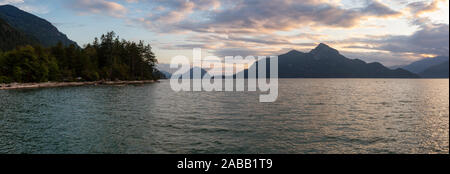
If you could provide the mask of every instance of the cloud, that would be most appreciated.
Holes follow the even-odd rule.
[[[143,0],[139,1],[145,3],[149,6],[153,7],[151,11],[147,16],[143,17],[137,18],[130,20],[141,24],[147,28],[151,30],[157,30],[161,32],[165,32],[177,30],[176,24],[184,21],[189,19],[190,15],[197,13],[202,13],[217,10],[221,5],[221,0],[150,0],[147,1]]]
[[[22,10],[26,11],[30,13],[41,14],[45,14],[49,13],[49,8],[48,10],[47,6],[39,5],[30,5],[29,1],[25,2],[24,0],[0,0],[0,5],[5,5],[7,4],[16,6]]]
[[[23,10],[31,13],[42,14],[46,14],[50,12],[48,8],[46,6],[42,6],[36,5],[38,6],[26,5],[19,5],[18,7]]]
[[[370,15],[380,17],[386,17],[397,16],[401,15],[401,13],[393,10],[388,7],[388,6],[377,1],[372,1],[369,5],[361,10],[365,15]]]
[[[376,61],[388,65],[408,64],[412,61],[428,56],[436,55],[449,56],[449,24],[434,24],[425,19],[417,20],[414,24],[420,26],[417,31],[409,35],[368,35],[340,40],[322,40],[332,45],[339,49],[346,56],[353,58],[358,58],[370,62]],[[300,38],[309,36],[302,33],[297,35],[290,36],[264,35],[260,35],[257,37],[242,37],[242,35],[227,35],[222,37],[211,35],[200,37],[198,36],[193,39],[187,39],[192,42],[203,43],[213,43],[210,47],[216,43],[222,44],[211,48],[214,54],[222,57],[232,55],[277,55],[285,52],[291,49],[299,49],[303,51],[307,51],[318,43],[313,42],[297,43],[291,41]],[[185,47],[177,49],[188,49],[190,45],[184,45]]]
[[[151,30],[158,30],[159,26],[166,24],[163,32],[178,31],[182,30],[186,31],[216,33],[269,33],[277,31],[286,31],[299,28],[306,26],[313,26],[346,28],[355,27],[362,21],[370,17],[379,18],[385,18],[400,15],[400,12],[395,11],[383,4],[377,1],[370,1],[366,7],[354,9],[344,9],[335,4],[325,0],[306,0],[302,1],[282,0],[224,0],[220,1],[216,0],[209,1],[203,0],[193,0],[189,1],[181,0],[169,0],[167,1],[155,0],[158,4],[165,6],[167,10],[161,13],[159,12],[151,13],[149,17],[138,20]],[[195,12],[201,16],[194,19],[187,18]]]
[[[11,4],[20,4],[24,3],[24,0],[0,0],[0,5]]]
[[[154,0],[145,2],[150,3],[154,10],[145,17],[136,18],[132,20],[157,33],[169,33],[186,32],[206,34],[214,34],[218,35],[222,34],[233,35],[225,42],[231,42],[230,40],[241,42],[267,44],[288,44],[295,45],[286,40],[273,41],[275,37],[254,38],[242,37],[244,36],[265,34],[269,35],[279,31],[289,31],[306,27],[315,27],[348,28],[355,27],[368,18],[385,18],[399,15],[402,13],[392,10],[387,6],[375,0],[369,1],[364,8],[345,9],[339,6],[336,0],[305,0],[301,1],[283,0],[192,0],[188,1],[184,0]]]
[[[268,55],[272,55],[273,52],[268,51],[264,50],[247,48],[222,48],[224,49],[219,49],[214,51],[214,54],[220,57],[231,56],[244,56],[242,57],[251,56],[259,56]]]
[[[407,6],[410,12],[416,17],[417,17],[425,13],[433,12],[439,10],[439,4],[440,2],[444,2],[447,0],[433,0],[433,1],[429,3],[422,1],[410,3]]]
[[[393,36],[382,40],[384,43],[377,47],[378,49],[385,50],[392,52],[407,52],[421,54],[429,54],[447,56],[449,55],[449,24],[435,24],[432,26],[428,26],[421,29],[410,36]]]
[[[411,57],[419,57],[429,55],[449,56],[449,24],[443,24],[421,23],[428,20],[425,19],[414,22],[419,25],[419,29],[411,35],[396,35],[374,36],[366,36],[362,38],[350,38],[343,40],[334,42],[341,45],[348,45],[343,48],[371,50],[371,52],[378,51],[391,54],[399,55],[403,55],[402,59],[407,59]]]
[[[304,0],[300,1],[288,0],[139,0],[139,3],[144,3],[151,9],[147,15],[129,19],[134,23],[143,26],[151,31],[161,35],[168,34],[172,36],[181,36],[183,41],[179,43],[173,42],[161,45],[160,49],[183,50],[199,47],[206,49],[217,56],[236,55],[267,55],[280,54],[291,49],[299,49],[307,52],[319,42],[335,44],[337,48],[349,55],[355,56],[360,55],[373,60],[382,60],[391,64],[406,62],[425,54],[438,55],[448,55],[448,24],[434,24],[425,18],[420,18],[421,14],[436,11],[439,7],[440,0],[417,2],[412,3],[405,1],[398,3],[395,9],[404,9],[400,11],[395,10],[389,6],[395,3],[378,0],[367,0],[358,6],[349,8],[346,4],[339,0]],[[345,38],[345,35],[362,35],[372,30],[369,25],[379,26],[378,21],[386,26],[375,30],[387,30],[391,27],[398,26],[391,23],[398,22],[409,22],[417,31],[409,35],[384,35],[373,36],[365,35],[358,38]],[[344,33],[344,36],[335,36],[330,33],[336,34]],[[394,19],[383,23],[386,18]]]
[[[138,0],[125,0],[126,2],[131,3],[136,3],[140,1]]]
[[[156,21],[160,21],[168,23],[173,23],[178,22],[185,19],[189,14],[193,13],[194,9],[195,7],[196,9],[196,5],[194,2],[188,1],[179,1],[181,2],[176,1],[179,3],[173,3],[176,4],[173,8],[175,9],[170,9],[163,12],[162,14],[158,15],[154,15],[150,20]]]
[[[77,11],[81,14],[94,14],[107,15],[120,18],[125,16],[126,15],[128,11],[125,7],[118,3],[105,0],[72,0],[72,2],[70,6],[70,8]]]

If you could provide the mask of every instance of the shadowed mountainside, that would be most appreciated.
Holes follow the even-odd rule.
[[[449,78],[449,61],[446,61],[446,62],[436,65],[432,66],[429,68],[420,73],[420,76],[426,78]]]
[[[367,63],[358,59],[350,59],[343,56],[337,50],[332,48],[325,44],[321,43],[314,49],[307,53],[300,52],[295,50],[289,52],[278,57],[278,74],[279,78],[418,78],[419,76],[406,70],[400,68],[393,70],[390,69],[377,62],[371,63]],[[267,65],[267,69],[270,70],[270,64],[269,59],[266,59]],[[248,78],[248,70],[239,73],[245,73],[244,77]],[[257,62],[251,66],[257,66],[259,62]]]
[[[46,47],[54,46],[61,42],[63,45],[68,46],[72,44],[77,45],[74,41],[68,39],[66,35],[58,31],[58,29],[49,22],[32,14],[28,13],[13,6],[9,5],[0,6],[0,18],[2,19],[11,26],[16,29],[31,37],[36,39],[39,43]]]
[[[439,57],[429,58],[425,58],[418,61],[412,63],[401,68],[417,74],[423,73],[422,72],[429,68],[443,63],[449,61],[449,57],[441,56],[437,56]]]
[[[0,50],[6,51],[7,50],[11,50],[19,46],[30,45],[35,44],[38,42],[36,40],[28,36],[24,33],[14,28],[0,18]]]

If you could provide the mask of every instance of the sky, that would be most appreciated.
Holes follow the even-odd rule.
[[[95,38],[111,30],[124,39],[136,41],[143,40],[151,45],[160,63],[170,63],[172,57],[179,55],[192,56],[192,48],[202,48],[203,56],[242,56],[279,55],[294,49],[307,52],[321,42],[339,50],[345,57],[362,59],[368,62],[380,62],[387,66],[404,65],[425,57],[449,56],[449,0],[258,0],[0,0],[0,4],[10,4],[50,21],[62,32],[81,46],[91,42]]]

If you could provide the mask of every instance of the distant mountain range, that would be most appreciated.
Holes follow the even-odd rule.
[[[349,59],[340,54],[337,50],[332,48],[325,44],[322,43],[308,53],[305,53],[294,50],[282,55],[278,56],[278,77],[281,78],[419,78],[419,75],[410,72],[401,68],[398,68],[393,70],[386,67],[379,63],[367,63],[358,59]],[[198,67],[194,67],[182,75],[186,75],[189,73],[192,79],[194,68],[201,69],[202,77],[209,72]],[[270,67],[270,62],[267,58],[267,65],[266,69],[269,71],[265,77],[269,77]],[[245,78],[248,78],[248,70],[236,73],[235,78],[239,73],[243,73]],[[168,69],[168,65],[161,65],[166,72],[172,72]],[[258,61],[252,65],[254,67],[258,65]]]
[[[449,57],[441,56],[437,56],[439,57],[429,58],[425,58],[421,60],[417,61],[405,66],[402,66],[402,68],[412,72],[418,74],[422,77],[429,78],[448,78],[449,76],[449,72],[448,67]]]
[[[2,20],[2,28],[0,31],[0,35],[6,37],[2,37],[2,40],[6,40],[8,41],[17,39],[16,45],[23,45],[33,43],[36,41],[42,45],[48,47],[56,45],[60,42],[64,45],[67,46],[71,44],[77,45],[73,40],[68,39],[66,35],[58,31],[58,29],[49,22],[32,14],[26,12],[15,7],[11,5],[4,5],[0,7],[0,19]],[[8,32],[11,33],[11,32],[16,33],[12,36],[7,34]],[[7,26],[7,24],[9,29],[3,26]],[[9,47],[5,47],[6,50]]]
[[[418,74],[433,66],[438,65],[447,61],[449,61],[449,57],[439,56],[440,57],[429,58],[425,58],[402,67],[402,68],[414,73],[416,73]]]
[[[278,56],[278,77],[281,78],[419,78],[418,74],[413,73],[401,68],[398,68],[393,70],[388,68],[377,62],[371,63],[367,63],[358,59],[350,59],[343,56],[337,50],[332,48],[325,44],[322,43],[308,53],[305,53],[294,50],[282,55]],[[268,58],[266,61],[268,72],[265,77],[269,77],[270,69],[270,62]],[[239,73],[243,73],[245,78],[248,78],[248,70],[236,73],[235,78]],[[194,69],[199,67],[195,67],[183,74],[185,75],[189,73],[192,78]],[[201,68],[202,77],[208,72]],[[251,66],[258,66],[258,61]]]
[[[447,59],[447,61],[437,65],[432,66],[426,69],[419,74],[421,77],[428,78],[449,78],[449,62]]]
[[[171,69],[169,64],[159,64],[158,63],[157,68],[161,73],[165,75],[166,78],[170,78],[174,75],[178,73],[175,72],[179,70],[177,69]],[[187,71],[181,74],[181,77],[189,75],[191,79],[193,78],[193,74],[194,70],[200,70],[202,79],[204,75],[208,73],[207,70],[204,69],[199,67],[193,67]]]
[[[373,63],[367,63],[358,59],[349,59],[340,54],[337,50],[332,48],[325,44],[321,43],[314,49],[307,53],[300,52],[295,50],[289,52],[278,57],[278,74],[279,78],[418,78],[419,76],[406,70],[400,68],[393,70],[390,69],[377,62]],[[267,58],[267,69],[270,70],[270,62]],[[239,73],[245,73],[244,77],[248,77],[248,70]],[[257,66],[259,62],[256,62],[253,66]]]
[[[167,79],[171,78],[172,74],[168,72],[164,71],[162,71],[160,70],[159,72],[164,75],[164,78],[161,79]]]
[[[199,67],[195,67],[191,68],[188,72],[183,73],[180,78],[184,77],[185,76],[189,75],[190,79],[194,79],[194,71],[199,71],[200,73],[200,78],[202,78],[207,74],[208,74],[207,70],[204,69]]]

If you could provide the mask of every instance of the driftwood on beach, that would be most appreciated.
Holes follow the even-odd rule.
[[[18,83],[4,84],[0,84],[0,90],[17,89],[25,89],[42,88],[63,87],[72,86],[76,86],[97,85],[117,85],[138,84],[143,84],[156,82],[153,80],[144,80],[142,81],[103,81],[83,82],[55,82],[35,83]]]

